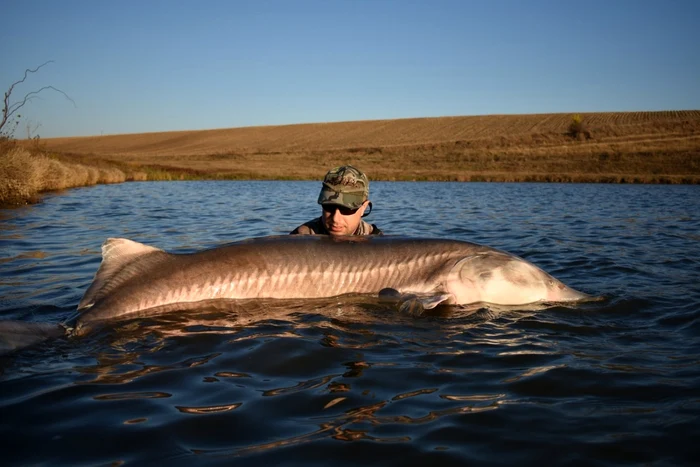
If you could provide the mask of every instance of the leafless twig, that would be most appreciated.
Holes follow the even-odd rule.
[[[53,86],[44,86],[35,91],[32,91],[24,95],[22,99],[13,103],[10,102],[11,96],[16,86],[22,83],[24,83],[28,76],[39,71],[39,70],[54,61],[50,60],[33,69],[26,69],[23,78],[11,84],[8,90],[5,92],[4,97],[2,111],[2,116],[0,119],[0,135],[7,123],[16,112],[29,102],[36,98],[38,94],[45,90],[52,90],[61,94],[75,106],[76,105],[72,98],[63,91]]]

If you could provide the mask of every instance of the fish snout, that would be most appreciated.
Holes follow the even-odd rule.
[[[548,288],[548,296],[547,301],[552,302],[562,302],[586,300],[593,298],[585,293],[576,290],[553,278],[552,282]]]

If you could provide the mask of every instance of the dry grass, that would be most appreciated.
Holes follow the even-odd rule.
[[[191,156],[217,154],[239,154],[322,151],[358,148],[379,148],[436,144],[460,141],[483,143],[504,138],[519,137],[525,144],[531,139],[546,139],[567,134],[573,114],[532,114],[425,118],[252,127],[212,130],[133,134],[92,137],[46,139],[49,148],[57,151],[122,156]],[[579,114],[596,139],[602,136],[621,136],[648,131],[667,131],[669,126],[688,124],[696,127],[700,122],[700,111],[665,111],[660,112],[583,113]]]
[[[700,111],[687,111],[597,113],[579,114],[590,135],[581,133],[576,139],[569,136],[573,114],[506,115],[428,118],[293,125],[59,139],[46,140],[49,149],[64,152],[64,157],[94,162],[104,161],[147,173],[149,179],[215,178],[296,179],[318,179],[330,167],[337,164],[353,163],[366,170],[373,179],[404,180],[580,181],[662,183],[697,183],[700,179]]]
[[[118,183],[127,180],[124,172],[114,167],[97,167],[76,163],[62,161],[36,150],[32,151],[11,142],[1,142],[0,147],[0,205],[5,206],[19,205],[35,201],[41,192],[61,190],[69,188],[105,183]]]
[[[233,179],[319,179],[330,166],[351,163],[359,166],[375,180],[535,181],[633,183],[700,183],[700,110],[681,111],[600,113],[579,113],[586,131],[571,135],[572,114],[493,115],[487,116],[425,118],[310,124],[54,139],[43,140],[44,147],[24,149],[13,144],[0,146],[0,203],[25,202],[40,192],[98,183],[112,183],[128,180]]]

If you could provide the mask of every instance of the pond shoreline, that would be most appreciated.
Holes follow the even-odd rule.
[[[46,139],[40,142],[11,142],[0,147],[0,205],[27,204],[40,193],[77,186],[138,180],[319,180],[330,167],[346,164],[358,166],[374,181],[536,182],[577,183],[700,184],[700,110],[590,113],[472,116],[324,123],[174,132]],[[30,166],[44,167],[38,175]]]

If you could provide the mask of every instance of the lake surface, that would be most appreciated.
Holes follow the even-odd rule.
[[[0,358],[0,431],[3,465],[163,465],[401,465],[530,464],[603,465],[618,464],[691,465],[700,455],[700,186],[435,183],[375,183],[370,187],[375,210],[368,218],[389,234],[460,239],[486,244],[525,257],[575,289],[606,297],[606,301],[543,310],[499,312],[485,308],[470,316],[454,313],[414,318],[368,300],[336,299],[244,310],[211,310],[121,322],[84,338],[52,340]],[[319,214],[317,182],[145,182],[83,188],[44,197],[42,204],[0,212],[0,319],[56,322],[70,318],[99,265],[101,244],[107,237],[125,237],[175,252],[189,252],[251,237],[285,233]]]

